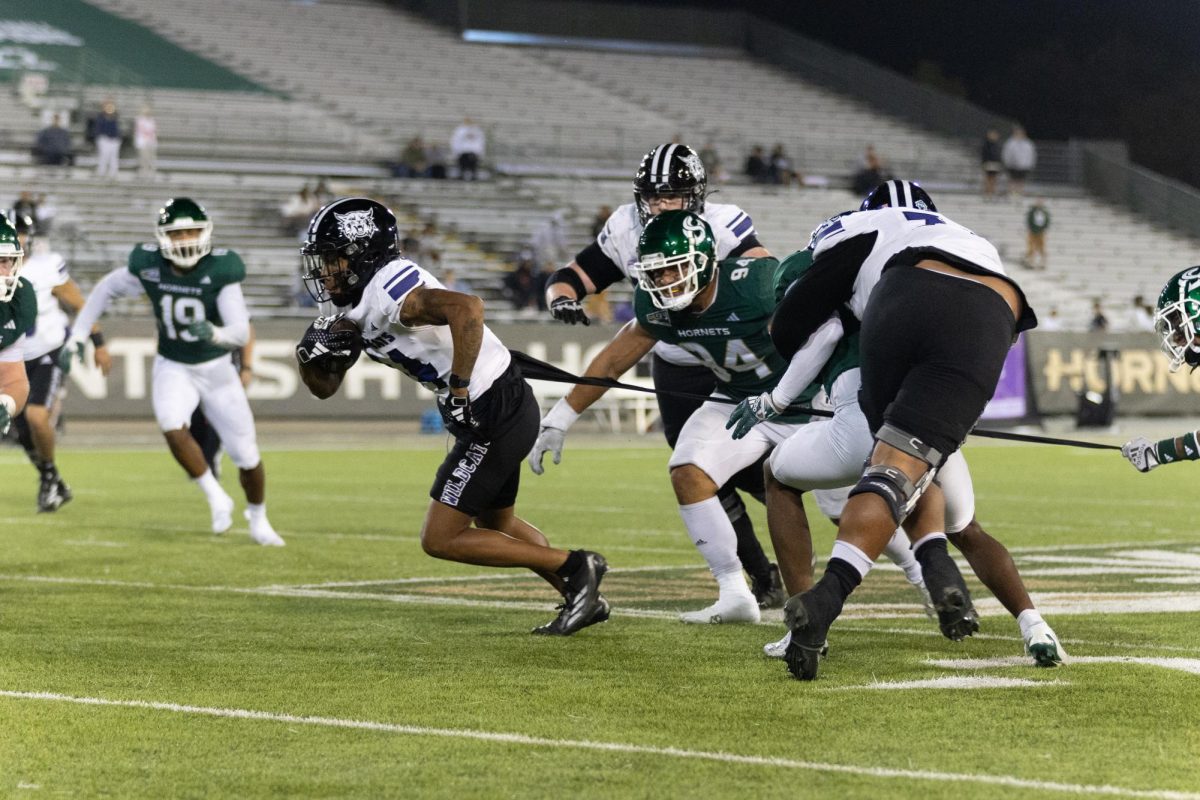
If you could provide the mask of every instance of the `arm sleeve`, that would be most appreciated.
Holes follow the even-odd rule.
[[[598,293],[615,283],[622,281],[625,277],[617,265],[602,249],[598,242],[592,242],[575,256],[575,261],[594,284]]]
[[[744,253],[754,248],[762,246],[755,233],[751,233],[739,242],[739,244],[730,252],[728,257],[733,258],[740,256]]]
[[[855,281],[862,264],[874,246],[876,234],[872,232],[850,238],[820,253],[807,271],[790,286],[776,309],[772,324],[771,336],[777,351],[786,358],[791,359],[817,329],[843,304],[851,297]]]
[[[135,296],[143,292],[143,288],[139,279],[124,266],[112,271],[97,283],[90,294],[85,304],[76,317],[71,329],[71,338],[81,340],[87,337],[93,326],[103,314],[110,302],[115,298]]]
[[[239,283],[230,283],[220,289],[216,301],[224,325],[214,327],[213,343],[230,350],[244,346],[249,339],[249,316],[242,291]]]
[[[833,353],[843,335],[843,327],[838,315],[834,313],[809,337],[807,341],[792,357],[788,367],[771,394],[772,401],[778,409],[785,407],[795,400],[816,378]]]

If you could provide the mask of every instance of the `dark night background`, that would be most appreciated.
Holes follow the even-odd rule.
[[[1023,122],[1034,139],[1094,138],[1126,140],[1133,161],[1200,188],[1200,3],[1189,0],[931,0],[920,2],[889,2],[885,0],[840,0],[836,3],[775,0],[696,0],[685,5],[718,8],[740,7],[811,37],[858,54],[909,77],[959,95],[979,105]]]

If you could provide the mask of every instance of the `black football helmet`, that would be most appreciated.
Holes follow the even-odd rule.
[[[889,207],[894,208],[906,208],[932,212],[938,211],[930,196],[918,183],[905,180],[889,180],[875,188],[862,202],[859,210],[870,210]]]
[[[321,208],[311,220],[301,252],[303,263],[303,280],[310,295],[319,303],[330,300],[337,306],[351,305],[358,302],[367,283],[378,270],[400,254],[396,217],[388,208],[375,200],[363,197],[340,198]]]
[[[705,168],[698,154],[687,145],[668,143],[655,147],[643,157],[633,182],[634,197],[640,220],[643,226],[652,218],[649,206],[649,198],[667,196],[682,197],[684,201],[683,209],[699,214],[703,213],[707,187],[707,177]]]

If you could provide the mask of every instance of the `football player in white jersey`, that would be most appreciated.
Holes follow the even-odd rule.
[[[759,258],[771,255],[759,242],[751,217],[737,205],[706,203],[707,177],[703,163],[696,152],[685,144],[667,143],[655,147],[644,156],[633,180],[634,202],[621,205],[611,214],[595,241],[579,252],[571,263],[552,274],[546,289],[546,300],[553,318],[568,324],[591,324],[580,303],[584,297],[621,281],[636,282],[634,271],[638,263],[638,242],[647,221],[663,211],[684,209],[699,214],[713,231],[717,261],[732,257]],[[778,569],[766,558],[736,487],[763,499],[762,470],[755,464],[734,476],[719,492],[720,501],[737,534],[738,557],[750,575],[755,596],[763,607],[778,607],[785,597]],[[705,397],[715,389],[714,375],[698,358],[675,345],[660,343],[654,347],[651,368],[654,386]],[[664,435],[673,450],[683,426],[702,402],[661,394],[657,398]]]
[[[395,217],[384,205],[365,197],[341,198],[319,210],[311,221],[302,251],[307,288],[326,313],[309,326],[296,350],[301,377],[314,396],[324,400],[337,392],[345,373],[364,350],[371,359],[398,370],[436,393],[440,412],[456,442],[437,472],[421,534],[422,548],[433,557],[482,566],[528,568],[550,583],[564,598],[559,616],[532,632],[549,635],[567,635],[609,618],[609,607],[598,588],[607,566],[602,555],[582,550],[568,551],[551,547],[543,533],[514,513],[522,462],[538,435],[539,405],[506,348],[484,323],[481,298],[447,290],[434,276],[400,254]]]
[[[834,386],[828,399],[834,413],[833,418],[815,419],[774,450],[766,468],[768,518],[779,564],[789,591],[796,594],[811,586],[810,545],[807,519],[801,497],[803,492],[850,484],[857,479],[874,443],[870,428],[858,402],[861,375],[858,369],[845,371]],[[969,470],[961,451],[955,451],[937,472],[937,482],[946,498],[946,536],[965,556],[979,578],[1017,620],[1027,653],[1041,666],[1053,666],[1061,662],[1061,647],[1042,648],[1048,642],[1058,642],[1053,632],[1038,613],[1006,548],[982,529],[974,516],[974,492]],[[814,333],[792,359],[807,358],[811,371],[822,365],[828,352],[846,337],[853,341],[858,327],[840,316],[833,316]],[[895,180],[868,196],[861,209],[887,207],[919,197],[924,210],[933,210],[932,201],[919,186],[896,192]],[[782,639],[763,647],[768,656],[782,658],[791,639],[790,630]],[[760,420],[772,418],[768,406],[760,397],[744,401]],[[849,211],[824,221],[813,233],[813,243],[824,229]]]
[[[961,446],[994,391],[1007,352],[1019,332],[1036,326],[1036,318],[1019,286],[1007,276],[993,245],[937,212],[925,191],[907,181],[890,181],[868,197],[867,210],[835,218],[814,235],[814,266],[791,287],[776,313],[773,337],[781,353],[792,355],[843,305],[860,324],[861,383],[860,404],[876,443],[843,513],[836,542],[823,577],[809,590],[789,598],[784,613],[793,637],[784,656],[793,675],[805,681],[815,678],[826,635],[848,597],[869,569],[899,522],[909,532],[945,636],[961,640],[978,630],[977,617],[963,578],[946,550],[945,499],[933,478],[949,456]],[[1054,639],[1035,646],[1058,651]]]
[[[37,314],[37,297],[30,283],[21,277],[24,254],[17,232],[4,215],[0,215],[0,435],[7,433],[15,417],[23,411],[29,391],[29,384],[24,364],[24,334],[33,324]]]
[[[38,315],[32,330],[27,332],[24,347],[25,366],[31,388],[25,411],[14,420],[18,438],[28,457],[39,473],[38,512],[52,512],[73,498],[71,490],[59,473],[55,461],[55,418],[58,412],[57,403],[63,383],[63,374],[58,364],[61,349],[67,337],[70,320],[62,306],[76,313],[85,305],[83,295],[70,274],[62,255],[37,246],[35,221],[27,215],[15,213],[10,217],[26,255],[21,275],[32,284],[38,300]],[[111,366],[111,359],[98,326],[92,329],[91,339],[95,347],[95,363],[106,376]]]

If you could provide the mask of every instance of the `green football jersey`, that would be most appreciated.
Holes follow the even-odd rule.
[[[789,364],[775,349],[768,328],[776,303],[777,280],[791,279],[779,272],[779,263],[773,258],[731,258],[718,263],[716,277],[717,289],[711,305],[702,312],[668,311],[655,307],[648,294],[639,288],[635,291],[634,306],[639,325],[656,339],[678,345],[700,359],[715,375],[720,393],[737,400],[759,395],[773,389]],[[795,403],[807,405],[820,387],[816,383],[806,389]],[[781,421],[804,421],[807,416],[782,416]]]
[[[18,280],[17,288],[13,296],[8,302],[0,303],[0,351],[10,347],[24,334],[34,326],[37,315],[37,300],[36,293],[29,281],[23,277]]]
[[[208,342],[198,340],[185,329],[194,322],[207,320],[218,327],[223,324],[217,305],[217,295],[224,286],[241,282],[245,276],[245,266],[237,254],[229,250],[215,249],[188,271],[178,270],[160,254],[158,245],[143,244],[134,248],[130,255],[128,265],[130,272],[137,277],[150,300],[157,321],[159,354],[173,361],[192,364],[206,362],[227,354],[229,350]]]

